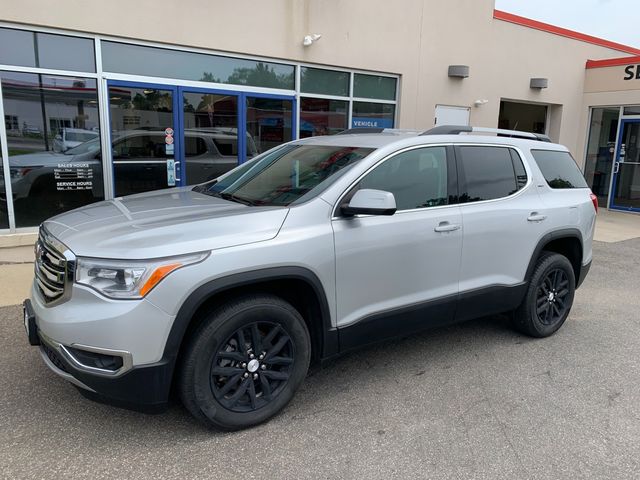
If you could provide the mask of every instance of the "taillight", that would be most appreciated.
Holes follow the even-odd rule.
[[[590,193],[590,197],[594,207],[596,214],[598,213],[598,200],[596,195],[592,193]]]

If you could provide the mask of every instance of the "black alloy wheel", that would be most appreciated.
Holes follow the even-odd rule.
[[[557,253],[545,251],[541,254],[531,275],[525,295],[520,305],[513,313],[513,323],[516,329],[528,335],[539,338],[550,336],[554,333],[563,325],[569,314],[572,306],[575,292],[575,275],[573,266],[566,256]]]
[[[183,403],[193,416],[208,426],[224,430],[236,430],[253,426],[268,420],[284,408],[292,398],[306,376],[311,358],[311,339],[304,319],[292,305],[281,298],[270,294],[249,294],[232,298],[214,308],[201,318],[197,327],[192,331],[181,353],[177,386]]]
[[[295,351],[294,346],[289,335],[281,325],[267,321],[254,323],[239,328],[223,343],[221,348],[214,357],[211,368],[211,388],[214,396],[222,406],[234,412],[248,412],[262,408],[280,394],[287,383],[294,365]]]
[[[536,313],[540,322],[545,325],[552,325],[558,322],[565,314],[567,310],[566,298],[569,293],[569,280],[566,272],[561,269],[554,269],[547,273],[547,275],[541,279],[537,290]]]

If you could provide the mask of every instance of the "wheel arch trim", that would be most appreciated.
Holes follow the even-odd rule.
[[[538,258],[540,254],[549,243],[556,240],[575,238],[579,241],[581,250],[580,267],[582,266],[582,257],[584,250],[584,245],[582,233],[576,228],[566,228],[547,233],[540,239],[533,252],[528,266],[526,272],[524,280],[528,282],[531,278]],[[576,282],[578,281],[578,277],[576,274]]]
[[[338,349],[337,330],[332,326],[329,305],[324,287],[316,274],[307,268],[294,266],[267,268],[234,274],[214,279],[202,285],[193,291],[182,304],[170,329],[164,349],[163,358],[170,359],[176,359],[190,323],[198,309],[209,299],[213,296],[235,288],[261,283],[266,281],[293,280],[303,281],[310,286],[317,298],[321,316],[322,344],[320,356],[325,357],[334,355]]]

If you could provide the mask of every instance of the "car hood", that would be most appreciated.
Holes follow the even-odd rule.
[[[281,207],[252,207],[195,192],[189,187],[178,188],[135,195],[100,202],[59,215],[43,222],[47,231],[66,245],[78,256],[123,259],[141,259],[162,257],[224,248],[268,240],[276,236],[286,217],[289,209]]]

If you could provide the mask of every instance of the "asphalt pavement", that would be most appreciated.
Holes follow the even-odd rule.
[[[595,262],[583,287],[578,291],[572,312],[565,326],[553,338],[533,340],[511,330],[505,317],[486,318],[369,348],[341,358],[309,377],[288,408],[268,423],[253,429],[234,433],[211,432],[197,424],[179,404],[162,415],[145,415],[91,402],[46,369],[36,349],[26,344],[19,306],[0,308],[0,478],[154,478],[268,479],[509,478],[590,478],[633,479],[640,477],[640,239],[614,243],[595,243]]]

